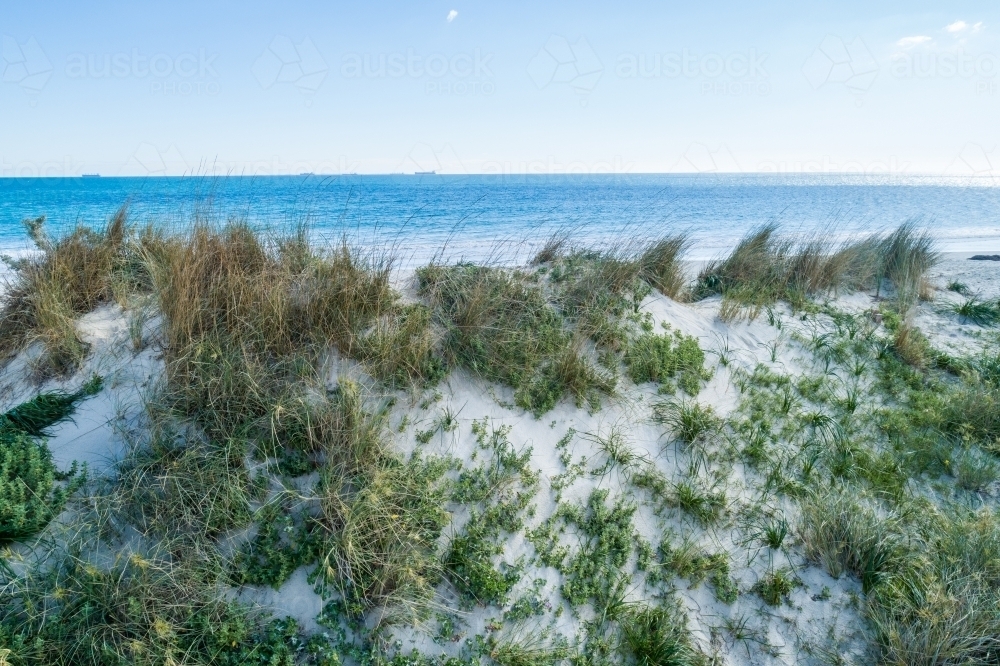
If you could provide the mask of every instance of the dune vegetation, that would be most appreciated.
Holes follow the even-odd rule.
[[[964,301],[933,311],[982,331],[973,352],[944,348],[918,325],[934,294],[930,271],[940,259],[929,236],[912,224],[849,242],[788,236],[774,225],[756,229],[690,279],[684,260],[688,238],[668,235],[629,250],[600,251],[555,236],[526,267],[433,261],[401,283],[392,255],[343,243],[321,248],[304,229],[269,235],[241,221],[195,223],[183,231],[135,227],[125,206],[102,227],[49,237],[42,218],[25,222],[38,251],[12,264],[0,301],[0,386],[33,387],[0,417],[0,664],[380,664],[400,666],[771,663],[991,664],[1000,656],[1000,460],[1000,363],[994,306],[961,285]],[[81,318],[103,307],[123,319],[125,364],[145,354],[152,369],[133,420],[116,431],[125,453],[107,469],[58,468],[48,444],[88,402],[118,389],[81,329]],[[283,613],[249,594],[289,590],[299,571],[322,609],[308,618]],[[850,309],[838,297],[865,292],[871,307]],[[768,341],[740,349],[718,332]]]

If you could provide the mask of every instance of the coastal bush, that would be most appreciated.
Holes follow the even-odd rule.
[[[445,557],[448,575],[467,598],[477,603],[502,606],[507,603],[508,595],[521,577],[523,567],[517,563],[501,562],[498,568],[493,560],[502,554],[510,536],[523,529],[526,509],[537,490],[539,475],[530,468],[531,449],[517,450],[508,439],[509,427],[498,427],[485,421],[474,421],[473,428],[479,448],[488,454],[488,462],[476,468],[462,471],[452,494],[452,500],[471,506],[471,515],[464,529],[453,537]]]

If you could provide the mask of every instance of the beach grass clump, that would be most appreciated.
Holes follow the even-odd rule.
[[[909,221],[902,224],[889,234],[880,238],[877,244],[877,269],[876,277],[880,280],[888,280],[896,290],[896,300],[903,305],[915,303],[917,299],[926,300],[930,299],[930,286],[927,280],[927,273],[940,261],[940,253],[936,250],[935,242],[928,231],[919,229],[915,221]]]
[[[682,233],[657,240],[644,249],[639,258],[640,276],[651,286],[670,298],[679,301],[685,301],[689,296],[681,258],[690,246],[690,238]]]
[[[867,613],[882,659],[888,663],[910,664],[943,663],[947,664],[988,663],[1000,649],[1000,615],[996,612],[1000,598],[1000,568],[997,564],[1000,553],[1000,525],[994,510],[953,507],[943,510],[924,513],[909,530],[918,547],[877,586],[869,592]]]
[[[967,297],[973,295],[967,284],[960,281],[953,280],[946,285],[946,289]]]
[[[572,252],[554,262],[549,273],[549,279],[555,303],[560,311],[582,336],[590,339],[603,348],[621,352],[627,341],[630,320],[637,320],[639,304],[651,288],[642,278],[641,264],[627,251],[579,251]]]
[[[667,426],[675,435],[678,440],[686,445],[690,445],[716,432],[723,425],[710,405],[704,405],[692,400],[664,400],[657,402],[654,406],[654,422]]]
[[[789,569],[775,569],[771,568],[755,584],[752,589],[765,603],[771,606],[779,606],[786,600],[798,584]]]
[[[406,348],[424,343],[420,327],[427,319],[395,308],[397,296],[388,283],[391,262],[387,257],[362,255],[344,244],[327,253],[314,249],[303,233],[269,241],[242,222],[234,222],[220,228],[199,225],[189,232],[168,239],[152,270],[159,306],[163,316],[166,387],[162,398],[171,408],[194,419],[215,437],[241,436],[267,440],[275,412],[287,401],[295,402],[302,395],[288,396],[307,380],[320,381],[316,370],[324,354],[332,347],[344,356],[367,355],[380,377],[393,380],[431,369],[424,359],[388,345],[386,337]],[[379,317],[391,317],[396,312],[402,319],[376,326]],[[366,348],[362,341],[371,329],[373,340]]]
[[[636,666],[699,666],[707,663],[705,657],[693,646],[687,624],[687,618],[682,608],[675,602],[669,601],[663,604],[655,606],[640,604],[630,607],[623,615],[620,623],[621,631],[620,655],[628,657]]]
[[[906,555],[895,518],[891,515],[880,515],[872,503],[852,497],[846,492],[831,491],[809,497],[802,503],[802,523],[800,534],[808,557],[821,564],[834,578],[848,572],[860,578],[864,592],[869,592],[901,565]]]
[[[783,299],[796,307],[801,307],[810,296],[843,288],[880,290],[885,279],[896,289],[896,300],[905,311],[918,298],[930,297],[926,274],[939,258],[929,233],[919,230],[914,222],[907,222],[885,235],[874,235],[859,241],[836,243],[822,236],[800,241],[781,235],[776,225],[768,224],[753,230],[744,237],[727,257],[710,263],[700,272],[694,294],[698,299],[719,293],[723,298],[722,316],[729,319],[745,316],[755,319],[766,306]]]
[[[50,238],[44,228],[45,217],[24,221],[25,226],[38,251],[19,260],[7,260],[13,270],[0,296],[0,356],[8,357],[33,342],[41,342],[44,350],[36,369],[42,377],[73,374],[87,354],[87,345],[79,339],[76,329],[76,318],[103,304],[115,301],[123,302],[133,291],[150,288],[143,258],[145,252],[156,245],[157,237],[151,230],[138,235],[128,220],[128,206],[123,206],[102,229],[96,231],[82,225],[60,238]]]
[[[952,306],[952,311],[964,320],[971,322],[984,327],[991,326],[1000,321],[1000,304],[981,301],[974,297],[970,297],[962,303]]]
[[[354,425],[340,430],[339,437],[325,443],[324,458],[318,490],[319,514],[317,519],[321,534],[319,569],[324,587],[342,599],[350,616],[358,616],[377,606],[384,607],[412,619],[427,611],[427,603],[433,595],[433,587],[444,575],[437,543],[450,516],[445,508],[449,485],[445,475],[453,464],[446,459],[415,456],[406,461],[389,447],[385,410],[371,411],[366,408],[358,385],[343,380],[338,389],[337,408],[341,413],[341,423]]]
[[[262,499],[266,488],[263,477],[253,477],[246,467],[247,443],[237,440],[215,443],[162,431],[155,434],[147,445],[134,448],[122,463],[116,488],[116,499],[121,510],[141,533],[188,544],[217,540],[230,531],[246,527],[252,519],[254,505]]]
[[[373,327],[359,341],[358,355],[373,376],[391,386],[402,387],[434,385],[444,377],[446,370],[443,360],[437,352],[439,341],[431,325],[432,312],[423,304],[411,304],[393,308],[389,314],[379,317]]]
[[[563,395],[571,395],[579,403],[597,401],[601,393],[610,393],[614,386],[613,378],[597,368],[586,356],[581,345],[564,325],[562,317],[548,302],[543,291],[522,272],[461,264],[453,266],[430,265],[417,271],[420,293],[429,301],[447,330],[444,345],[446,355],[450,361],[488,380],[508,385],[515,390],[515,403],[537,415],[549,411]]]
[[[263,663],[286,666],[327,663],[328,653],[319,642],[303,637],[293,619],[274,620],[252,608],[215,597],[215,589],[202,578],[210,573],[172,562],[168,556],[124,551],[108,564],[84,559],[74,547],[12,577],[0,570],[6,600],[0,607],[0,653],[5,663],[29,666],[116,666],[127,663],[142,666],[189,663],[224,666],[235,664]]]
[[[446,509],[450,485],[445,474],[454,467],[450,459],[416,456],[404,460],[390,445],[385,406],[371,410],[359,385],[343,377],[323,409],[320,421],[312,423],[308,439],[318,460],[319,480],[313,492],[291,505],[279,497],[263,507],[255,518],[282,524],[287,530],[280,532],[271,526],[259,530],[237,555],[229,574],[235,582],[279,587],[297,567],[314,565],[320,592],[337,600],[339,612],[354,621],[376,607],[383,608],[383,620],[394,618],[412,621],[427,614],[434,587],[445,575],[438,542],[450,516]]]

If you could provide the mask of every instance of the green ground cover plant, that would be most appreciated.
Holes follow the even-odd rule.
[[[499,567],[495,562],[503,553],[510,536],[522,530],[538,485],[538,473],[530,468],[531,448],[518,451],[509,440],[510,426],[497,426],[485,419],[472,423],[480,451],[487,457],[483,465],[461,471],[452,494],[452,500],[471,507],[471,514],[465,528],[453,537],[444,559],[449,576],[467,599],[479,604],[506,605],[512,589],[521,579],[523,563],[500,561]]]
[[[53,463],[51,452],[43,439],[51,427],[70,418],[77,403],[101,391],[102,379],[96,376],[75,392],[53,391],[42,393],[0,415],[0,544],[27,538],[41,531],[64,508],[69,497],[86,482],[86,470],[79,470],[75,463],[65,472],[58,471]]]

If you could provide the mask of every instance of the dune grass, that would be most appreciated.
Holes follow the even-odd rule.
[[[952,306],[952,311],[960,317],[965,320],[985,327],[994,325],[1000,321],[1000,306],[996,303],[983,302],[974,297],[970,297],[963,302],[959,304]]]
[[[160,553],[122,552],[110,566],[90,561],[72,549],[13,578],[2,575],[6,602],[0,606],[0,652],[7,664],[48,666],[117,666],[121,664],[152,665],[191,663],[222,666],[257,663],[291,666],[304,663],[329,664],[327,652],[320,643],[303,637],[292,619],[274,620],[241,604],[217,598],[205,580],[211,580],[209,572],[190,570],[190,564],[178,565]]]
[[[8,357],[33,342],[42,342],[44,352],[36,369],[41,377],[73,374],[87,353],[86,345],[77,336],[75,321],[79,315],[89,312],[101,304],[124,300],[133,291],[149,288],[149,278],[143,256],[158,244],[158,236],[150,230],[139,233],[129,221],[128,205],[120,208],[103,229],[95,230],[80,225],[65,236],[53,239],[45,232],[44,217],[25,221],[25,226],[38,251],[20,260],[9,262],[14,272],[0,295],[0,357]]]
[[[875,508],[861,500],[836,492],[816,497],[804,505],[802,536],[809,554],[819,559],[834,576],[846,570],[860,577],[868,599],[866,609],[883,663],[915,665],[934,663],[946,664],[989,663],[1000,647],[1000,616],[995,612],[1000,595],[1000,570],[995,563],[1000,549],[1000,532],[995,514],[986,508],[978,511],[953,506],[943,511],[916,512],[907,517],[881,516]]]
[[[809,296],[844,289],[872,289],[880,293],[885,280],[895,289],[895,299],[904,311],[918,299],[929,296],[926,280],[927,271],[939,260],[929,233],[918,229],[914,222],[906,222],[888,234],[870,236],[859,241],[834,243],[821,236],[803,240],[795,240],[780,233],[776,224],[767,224],[748,233],[727,257],[709,263],[700,273],[694,291],[697,299],[718,293],[723,296],[723,318],[746,316],[754,319],[767,306],[781,299],[800,308]]]
[[[448,360],[486,379],[514,387],[517,405],[538,414],[549,411],[562,396],[570,395],[578,402],[595,402],[601,393],[610,393],[614,386],[613,378],[596,367],[583,351],[582,344],[564,325],[559,313],[549,304],[541,288],[530,281],[527,274],[495,268],[459,264],[455,266],[430,265],[417,271],[420,293],[433,305],[447,330],[444,346]]]

